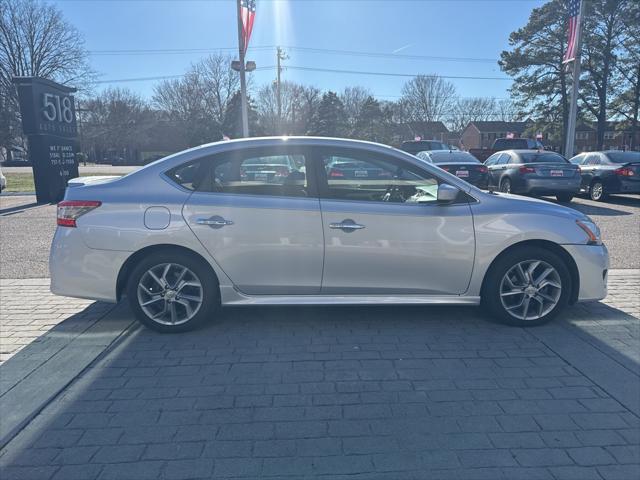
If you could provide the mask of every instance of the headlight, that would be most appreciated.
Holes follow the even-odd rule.
[[[592,221],[588,219],[584,220],[577,220],[576,223],[586,234],[588,238],[587,244],[592,245],[602,245],[601,234],[599,227]]]

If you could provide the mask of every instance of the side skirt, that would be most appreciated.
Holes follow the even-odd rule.
[[[480,296],[439,295],[435,296],[415,295],[297,295],[262,295],[248,296],[229,286],[221,286],[221,302],[223,306],[278,305],[398,305],[480,305]]]

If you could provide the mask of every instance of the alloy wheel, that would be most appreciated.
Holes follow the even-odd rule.
[[[603,184],[599,182],[596,182],[591,186],[590,191],[590,195],[592,200],[598,201],[603,198],[604,189]]]
[[[509,269],[503,277],[500,286],[500,299],[503,307],[511,316],[519,320],[528,321],[538,320],[553,310],[560,300],[562,289],[562,283],[558,271],[548,263],[540,260],[527,260],[518,263]]]
[[[502,181],[500,191],[504,193],[511,193],[511,184],[510,180],[506,179]]]
[[[196,274],[186,267],[175,263],[163,263],[151,267],[141,276],[137,289],[138,304],[145,314],[153,321],[163,325],[178,325],[186,323],[196,315],[203,303],[203,286]]]

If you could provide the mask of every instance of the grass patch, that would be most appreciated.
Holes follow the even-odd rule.
[[[32,173],[4,173],[7,180],[7,185],[6,192],[31,192],[35,191],[34,181]],[[99,173],[81,173],[80,176],[97,176],[120,175],[124,175],[121,173],[116,173],[103,172]]]

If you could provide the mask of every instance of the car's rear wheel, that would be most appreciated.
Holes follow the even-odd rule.
[[[594,180],[591,184],[589,190],[589,196],[591,200],[598,201],[603,201],[606,197],[605,189],[604,188],[604,184],[599,180]]]
[[[563,259],[551,251],[536,247],[528,247],[516,249],[501,256],[491,268],[483,284],[482,302],[495,317],[505,323],[517,326],[532,326],[547,323],[567,306],[572,286],[570,273]]]
[[[568,203],[571,202],[574,197],[574,195],[572,194],[557,194],[556,197],[559,202],[564,202]]]
[[[512,186],[510,178],[506,178],[501,181],[500,186],[500,191],[504,193],[512,193]]]
[[[212,317],[213,311],[219,303],[217,282],[209,268],[201,261],[186,253],[178,251],[155,252],[146,257],[135,266],[128,280],[126,293],[131,307],[139,321],[146,326],[160,332],[180,332],[193,329]]]

